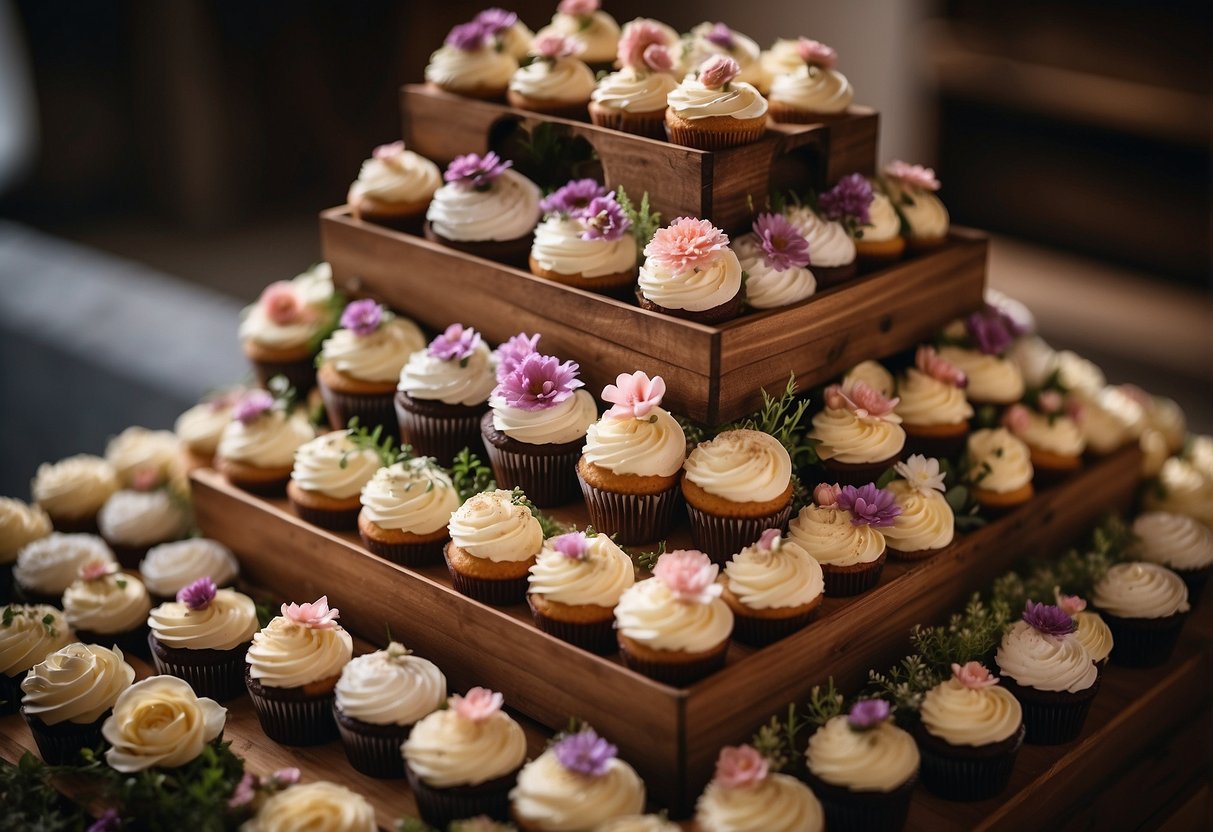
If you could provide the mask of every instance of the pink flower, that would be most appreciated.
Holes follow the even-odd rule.
[[[158,467],[150,465],[144,465],[136,468],[131,476],[131,486],[133,490],[144,492],[155,490],[162,482],[163,478],[162,472]]]
[[[237,809],[252,803],[256,797],[256,789],[258,785],[258,778],[251,773],[246,771],[237,785],[228,801],[228,808]]]
[[[1049,414],[1059,413],[1064,409],[1064,397],[1058,390],[1044,390],[1039,394],[1037,402],[1042,413]]]
[[[576,390],[585,385],[578,377],[579,365],[571,361],[560,362],[556,357],[532,353],[524,358],[514,370],[501,378],[492,393],[493,397],[500,397],[508,407],[533,412],[556,406],[574,395]]]
[[[670,72],[676,67],[672,49],[667,46],[652,44],[645,48],[643,55],[644,64],[651,70],[655,72]]]
[[[644,249],[645,256],[652,264],[674,273],[705,267],[727,249],[729,242],[728,236],[709,221],[688,217],[681,217],[674,220],[669,226],[659,229]]]
[[[845,386],[833,385],[826,388],[825,397],[828,408],[839,410],[844,409],[849,410],[861,419],[880,419],[892,413],[899,400],[898,398],[887,398],[872,386],[861,380],[854,380]]]
[[[294,285],[288,281],[279,281],[272,283],[263,290],[259,302],[266,316],[276,325],[285,326],[301,322],[308,316],[306,308],[300,299]]]
[[[1058,592],[1056,594],[1057,606],[1073,618],[1080,612],[1086,609],[1087,603],[1084,599],[1079,596],[1073,595],[1068,595]]]
[[[1080,426],[1086,421],[1086,409],[1081,400],[1076,397],[1070,397],[1066,399],[1065,412],[1070,419]]]
[[[473,722],[481,722],[491,717],[502,708],[504,701],[503,694],[481,687],[473,687],[463,696],[455,695],[451,696],[449,702],[451,709],[461,717]]]
[[[591,15],[600,9],[600,0],[561,0],[557,8],[559,13],[572,16],[578,16],[582,17]]]
[[[707,89],[721,89],[736,78],[740,71],[740,66],[736,60],[726,55],[715,55],[702,63],[699,68],[698,75],[700,81]]]
[[[332,629],[337,627],[336,620],[339,616],[339,610],[335,608],[330,609],[327,596],[323,596],[314,603],[294,604],[282,604],[281,613],[285,618],[310,629]]]
[[[776,528],[769,528],[764,531],[756,544],[759,550],[764,551],[773,551],[778,548],[778,544],[782,537],[782,533],[780,529]]]
[[[78,574],[81,580],[88,582],[98,580],[107,576],[118,572],[118,567],[116,563],[97,558],[89,561],[81,567]]]
[[[831,70],[837,63],[837,54],[834,49],[818,41],[802,37],[798,41],[796,47],[798,55],[807,64]]]
[[[637,371],[631,374],[618,374],[615,384],[608,384],[602,391],[602,399],[613,404],[607,414],[619,418],[632,418],[643,419],[655,408],[660,405],[666,389],[665,381],[659,376],[655,376],[651,379],[642,371]]]
[[[1021,404],[1014,404],[1005,411],[1002,418],[1003,425],[1015,434],[1022,434],[1030,428],[1031,422],[1031,414],[1027,407]]]
[[[655,579],[661,581],[678,600],[702,604],[706,604],[722,593],[722,587],[715,582],[720,568],[705,554],[696,550],[675,550],[661,555],[652,571]]]
[[[667,34],[653,22],[643,20],[627,25],[618,43],[617,57],[621,66],[643,71],[647,68],[646,51],[652,46],[663,48],[668,46]]]
[[[372,158],[383,161],[395,159],[404,154],[405,150],[405,143],[400,140],[391,143],[378,146],[372,151]]]
[[[952,363],[939,356],[934,347],[923,345],[918,348],[915,358],[915,366],[921,372],[937,380],[958,388],[963,388],[967,386],[968,380],[966,374]]]
[[[537,37],[533,40],[530,49],[531,53],[545,59],[554,59],[576,55],[584,50],[584,44],[564,35],[556,33],[549,33]]]
[[[297,784],[301,778],[301,771],[295,767],[287,767],[278,770],[271,774],[269,780],[271,785],[275,786],[280,789]]]
[[[991,674],[989,670],[977,661],[971,661],[962,666],[957,663],[952,663],[951,668],[954,678],[964,687],[972,690],[976,690],[988,687],[998,683],[998,677]]]
[[[821,508],[835,508],[838,504],[838,499],[841,493],[841,488],[837,483],[833,484],[821,483],[814,488],[813,495],[813,501],[815,505]]]
[[[748,745],[735,747],[725,747],[721,749],[716,765],[714,782],[727,789],[746,788],[761,782],[767,777],[769,770],[769,763],[756,749]]]
[[[893,160],[885,166],[884,172],[887,177],[897,180],[908,187],[931,191],[936,191],[941,187],[933,169],[915,164],[910,164],[900,160]]]

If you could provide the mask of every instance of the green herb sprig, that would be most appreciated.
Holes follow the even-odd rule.
[[[638,253],[642,255],[644,249],[655,233],[661,226],[661,214],[651,209],[647,190],[643,193],[639,205],[635,205],[622,186],[618,186],[615,191],[616,199],[625,215],[631,222],[631,232],[635,240]]]
[[[476,454],[465,446],[455,457],[449,470],[454,487],[461,501],[465,501],[475,495],[487,491],[495,490],[497,486],[491,467],[484,464]]]
[[[29,830],[39,832],[83,832],[92,822],[83,809],[65,798],[51,782],[56,771],[27,751],[15,765],[0,760],[0,830]]]
[[[652,551],[637,553],[628,553],[637,569],[651,572],[657,561],[667,550],[667,542],[663,540],[659,544],[658,548]]]
[[[571,527],[547,515],[532,502],[519,487],[515,487],[512,492],[511,501],[516,505],[525,506],[531,513],[540,525],[545,539],[559,535],[569,531]]]
[[[777,397],[770,395],[766,389],[762,389],[763,405],[758,411],[746,418],[726,426],[722,430],[742,428],[762,431],[775,437],[789,452],[794,470],[818,462],[815,442],[808,437],[808,426],[804,421],[810,402],[808,398],[799,396],[795,375],[791,373],[782,393]]]
[[[399,462],[412,458],[412,447],[407,444],[398,444],[394,436],[385,432],[382,425],[376,425],[373,430],[359,424],[359,417],[352,417],[348,423],[348,439],[356,450],[369,450],[377,456],[383,467],[389,467]],[[350,452],[345,452],[339,462],[339,468],[347,468]]]

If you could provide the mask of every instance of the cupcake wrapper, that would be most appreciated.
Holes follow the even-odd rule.
[[[94,722],[83,725],[68,722],[49,727],[40,719],[23,714],[43,760],[47,765],[71,765],[80,763],[79,753],[86,748],[95,748],[102,744],[102,725],[112,712],[108,710]]]
[[[418,778],[410,767],[406,766],[405,770],[410,789],[415,797],[420,815],[425,822],[439,829],[445,829],[452,821],[486,815],[494,820],[503,822],[509,820],[509,792],[516,779],[516,772],[475,786],[464,786],[441,789],[428,786]]]
[[[624,665],[630,669],[656,681],[676,687],[686,687],[723,668],[727,654],[727,641],[725,648],[697,660],[688,662],[662,662],[640,659],[621,646],[620,650]]]
[[[356,770],[371,777],[386,779],[403,778],[405,774],[401,746],[410,733],[411,726],[399,726],[399,731],[385,734],[364,733],[349,724],[349,720],[343,720],[334,705],[334,717],[347,759]]]
[[[492,580],[467,576],[449,568],[453,587],[457,592],[480,602],[494,606],[509,606],[522,603],[528,588],[528,582],[526,574],[520,578],[505,580]]]
[[[149,629],[145,623],[134,630],[125,633],[113,634],[106,634],[83,630],[77,630],[76,634],[79,641],[103,646],[108,648],[117,645],[125,655],[134,655],[150,664],[152,660],[152,654],[148,643]]]
[[[666,134],[664,120],[664,110],[658,110],[652,118],[641,118],[634,115],[626,120],[622,112],[592,108],[590,112],[591,121],[595,125],[631,134],[659,140],[666,140]]]
[[[1155,667],[1168,661],[1173,652],[1188,613],[1180,613],[1160,619],[1128,619],[1101,613],[1113,636],[1113,646],[1110,659],[1113,664],[1126,667]]]
[[[891,832],[904,828],[908,814],[911,798],[918,779],[917,773],[908,781],[890,792],[856,791],[826,783],[809,773],[806,780],[822,804],[826,818],[826,828],[832,832]]]
[[[720,517],[703,512],[688,503],[687,508],[691,523],[692,536],[695,547],[706,553],[718,564],[725,564],[730,557],[758,540],[767,528],[778,528],[785,531],[791,514],[791,503],[775,513],[756,518],[740,518]]]
[[[442,563],[442,553],[448,538],[443,538],[432,542],[408,544],[392,544],[376,541],[360,533],[362,543],[369,551],[378,556],[407,567],[416,567],[436,565]]]
[[[920,775],[924,786],[927,790],[947,800],[960,801],[976,801],[990,799],[1004,791],[1010,780],[1018,752],[1023,742],[1025,730],[1021,725],[1017,742],[1009,749],[987,757],[950,756],[920,742],[919,746],[921,761]]]
[[[765,123],[761,123],[754,127],[724,131],[706,130],[672,126],[666,121],[665,130],[670,142],[684,146],[704,150],[721,150],[754,142],[762,137],[766,129]]]
[[[286,487],[289,481],[289,473],[280,479],[255,482],[238,480],[228,477],[229,483],[251,494],[262,497],[281,498],[285,495]]]
[[[613,618],[598,622],[585,623],[560,621],[547,616],[536,609],[527,595],[527,602],[531,610],[534,623],[539,630],[588,651],[600,654],[610,654],[615,652],[618,647]]]
[[[40,604],[52,606],[58,609],[62,610],[62,593],[55,595],[44,594],[22,586],[14,578],[13,587],[13,597],[15,602],[27,604]]]
[[[269,382],[275,376],[284,375],[301,396],[311,390],[316,384],[314,360],[310,358],[304,361],[290,362],[266,362],[250,360],[256,379],[261,387],[268,388]]]
[[[1043,691],[1020,685],[1003,674],[1001,682],[1021,703],[1026,731],[1025,742],[1035,745],[1055,745],[1070,742],[1080,735],[1092,702],[1100,686],[1099,676],[1090,688],[1075,693]]]
[[[816,615],[820,605],[818,605],[808,612],[786,618],[759,618],[746,616],[734,613],[734,621],[733,638],[748,645],[760,647],[774,643],[802,629],[810,623]]]
[[[343,430],[347,428],[350,419],[357,417],[359,425],[373,431],[376,426],[381,426],[385,435],[398,438],[400,429],[393,403],[394,393],[367,395],[358,395],[334,391],[322,382],[317,382],[324,404],[330,427],[334,430]]]
[[[276,700],[258,693],[249,685],[248,691],[255,707],[262,730],[271,739],[283,745],[294,746],[308,746],[324,744],[338,738],[338,733],[331,711],[334,698],[332,694],[295,701]]]
[[[395,399],[394,404],[402,443],[411,445],[415,454],[435,457],[440,465],[449,465],[459,451],[466,447],[479,456],[483,454],[484,448],[480,431],[481,412],[470,416],[434,417],[409,411]]]
[[[939,554],[946,551],[947,547],[932,549],[927,549],[912,551],[905,551],[893,548],[893,545],[888,545],[886,549],[887,556],[895,560],[905,562],[914,562],[926,560]]]
[[[845,265],[831,267],[815,265],[811,266],[813,274],[817,281],[819,291],[842,284],[857,276],[858,272],[858,264],[855,260]],[[865,480],[866,483],[873,480]]]
[[[181,650],[158,648],[153,632],[148,634],[148,643],[157,674],[174,676],[187,682],[199,697],[207,697],[221,702],[239,697],[245,691],[244,674],[246,650],[238,648],[230,652],[228,656],[215,656],[213,661],[202,663],[190,663],[173,660]]]
[[[86,517],[67,518],[63,517],[52,517],[52,524],[55,531],[66,534],[78,533],[99,534],[99,529],[95,513]]]
[[[907,458],[911,455],[916,453],[932,458],[953,460],[959,457],[967,442],[968,432],[966,431],[955,436],[916,436],[907,429],[903,456]]]
[[[575,469],[580,455],[580,447],[566,454],[550,455],[535,455],[508,451],[486,442],[488,456],[499,488],[509,489],[519,487],[535,505],[541,507],[561,506],[576,501],[579,492]]]
[[[290,503],[297,516],[304,521],[316,526],[330,530],[339,531],[350,531],[356,529],[358,516],[361,506],[343,510],[336,510],[320,509],[304,506],[292,499]]]
[[[826,597],[846,597],[860,594],[876,586],[883,571],[886,555],[882,554],[878,559],[870,564],[866,564],[864,569],[853,570],[842,570],[822,563]]]
[[[597,530],[608,535],[614,535],[617,542],[622,545],[631,545],[649,543],[665,539],[672,525],[680,493],[677,485],[665,491],[654,494],[630,494],[605,491],[588,483],[578,475],[578,479],[588,512],[591,525]]]
[[[1187,570],[1171,569],[1183,579],[1188,588],[1190,605],[1195,608],[1198,604],[1210,577],[1213,572],[1213,565],[1201,569]]]

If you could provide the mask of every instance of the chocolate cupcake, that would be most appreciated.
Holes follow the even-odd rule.
[[[821,803],[811,789],[790,775],[771,772],[768,761],[751,745],[721,748],[713,778],[697,801],[695,809],[695,828],[704,832],[738,832],[760,829],[764,832],[821,832],[825,827],[825,814]]]
[[[436,192],[427,210],[424,232],[427,239],[452,249],[525,269],[532,241],[533,231],[540,218],[540,189],[535,183],[510,168],[513,162],[501,160],[496,153],[490,151],[482,156],[474,153],[456,157],[444,173],[446,184]]]
[[[638,280],[638,300],[642,308],[706,324],[721,323],[738,315],[744,296],[741,266],[736,254],[729,248],[729,237],[709,221],[680,216],[668,226],[657,230],[644,249],[645,260],[640,268]]]
[[[810,255],[809,266],[816,278],[819,292],[847,282],[858,274],[858,264],[855,244],[847,230],[841,222],[827,219],[807,205],[796,205],[786,211],[787,219],[807,241]]]
[[[487,604],[502,606],[521,603],[527,590],[528,573],[544,543],[542,529],[528,507],[512,492],[501,489],[472,496],[451,515],[449,523],[450,542],[445,546],[444,555],[456,591]]]
[[[892,493],[870,483],[861,488],[822,484],[814,490],[814,502],[802,509],[789,525],[788,539],[820,563],[826,595],[830,597],[857,595],[872,588],[878,583],[886,558],[886,542],[883,531],[894,523],[900,511]]]
[[[571,532],[547,540],[530,569],[527,600],[538,628],[560,639],[596,653],[612,653],[616,648],[614,625],[614,609],[621,595],[635,583],[634,567],[630,558],[604,532],[589,536],[582,532]]]
[[[734,613],[734,637],[745,643],[759,646],[772,643],[807,626],[820,606],[824,588],[822,568],[811,556],[796,544],[782,538],[779,529],[769,529],[752,545],[744,548],[725,565],[724,589],[722,598]]]
[[[362,490],[357,524],[362,543],[374,554],[400,564],[413,567],[440,563],[445,545],[449,539],[448,524],[451,515],[461,504],[449,474],[428,457],[416,457],[378,470]]]
[[[856,379],[844,385],[831,385],[825,389],[825,408],[814,416],[809,437],[817,442],[817,453],[829,479],[844,485],[861,485],[878,480],[881,474],[899,460],[904,448],[906,436],[901,426],[901,418],[894,410],[899,400],[888,398],[862,380]]]
[[[75,641],[75,635],[60,611],[48,605],[11,604],[4,607],[0,625],[0,714],[17,713],[21,697],[20,684],[30,668],[41,662],[50,654]]]
[[[184,588],[178,593],[176,602],[163,603],[152,610],[148,619],[150,648],[157,673],[179,677],[189,683],[198,695],[222,701],[234,698],[244,691],[243,671],[247,652],[258,626],[256,606],[250,597],[229,589],[217,589],[210,577],[204,577]]]
[[[1192,517],[1172,512],[1149,511],[1141,514],[1132,522],[1132,533],[1135,539],[1130,548],[1131,555],[1139,560],[1165,566],[1180,576],[1188,587],[1189,601],[1193,606],[1197,603],[1213,569],[1213,530]]]
[[[1164,663],[1170,658],[1190,609],[1187,586],[1177,574],[1158,564],[1130,562],[1113,565],[1096,585],[1091,596],[1092,605],[1099,610],[1115,639],[1110,660],[1115,664],[1131,667],[1153,667]]]

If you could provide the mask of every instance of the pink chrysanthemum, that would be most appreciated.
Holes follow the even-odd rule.
[[[656,231],[653,237],[643,251],[649,263],[670,272],[679,273],[692,269],[706,267],[726,250],[729,244],[729,237],[709,221],[688,217],[680,217],[667,226]]]
[[[923,345],[918,348],[915,358],[915,366],[921,372],[943,383],[959,388],[967,387],[968,380],[966,374],[951,362],[939,356],[938,352],[932,346]]]
[[[579,366],[573,361],[560,362],[556,357],[534,353],[525,357],[515,370],[502,378],[492,393],[494,397],[500,397],[508,407],[529,411],[539,411],[558,405],[572,396],[584,383],[577,378]]]
[[[715,581],[720,568],[705,554],[696,550],[674,550],[660,556],[652,571],[654,579],[661,581],[678,600],[701,604],[706,604],[721,594],[722,586]]]
[[[896,180],[908,187],[931,191],[937,191],[940,187],[940,183],[935,174],[934,170],[917,164],[910,164],[901,160],[893,160],[885,166],[884,171],[886,177]]]
[[[861,380],[855,380],[846,385],[832,385],[826,388],[825,399],[828,408],[839,410],[844,409],[849,410],[861,419],[880,419],[893,413],[899,398],[887,398],[872,386]]]
[[[999,679],[990,672],[984,665],[976,661],[971,661],[963,665],[956,663],[951,663],[951,670],[954,678],[964,687],[973,690],[977,690],[998,684]]]

